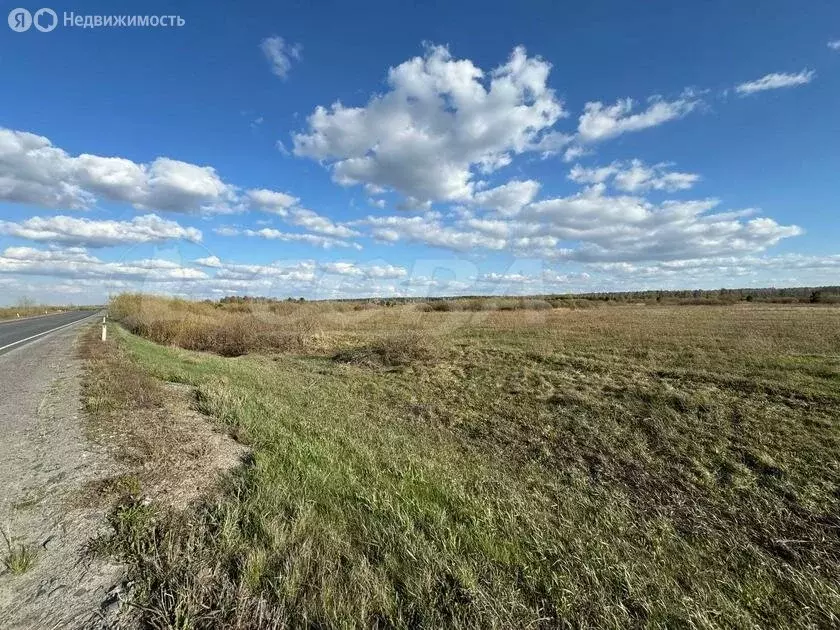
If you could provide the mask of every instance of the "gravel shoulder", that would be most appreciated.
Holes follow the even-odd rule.
[[[89,324],[80,324],[56,332],[0,356],[0,527],[13,546],[24,545],[36,553],[34,564],[25,572],[15,575],[4,565],[0,566],[0,617],[4,629],[95,628],[108,627],[110,593],[120,581],[123,570],[117,565],[91,558],[84,553],[87,542],[102,528],[106,507],[92,507],[79,500],[91,483],[113,474],[117,467],[103,446],[93,444],[85,438],[80,399],[80,377],[84,366],[77,353],[78,336]],[[0,554],[6,559],[8,550],[6,543],[0,538]]]

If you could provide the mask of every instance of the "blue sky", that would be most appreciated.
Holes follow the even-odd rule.
[[[51,3],[60,20],[53,32],[0,30],[0,303],[12,303],[24,296],[48,302],[97,302],[116,291],[140,290],[200,297],[246,294],[319,298],[377,295],[432,295],[837,284],[840,265],[837,174],[840,163],[840,4],[767,1],[758,8],[731,2],[468,3],[464,2],[260,3],[120,2]],[[175,15],[184,18],[184,27],[76,27],[63,23],[69,15]]]

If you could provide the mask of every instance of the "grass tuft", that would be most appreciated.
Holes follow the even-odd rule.
[[[20,575],[25,573],[33,567],[37,558],[37,550],[30,545],[20,544],[9,544],[6,556],[3,561],[5,567],[14,575]]]
[[[364,345],[337,353],[334,357],[337,362],[373,367],[404,367],[434,360],[438,354],[429,335],[418,331],[409,331],[392,334],[383,335]]]

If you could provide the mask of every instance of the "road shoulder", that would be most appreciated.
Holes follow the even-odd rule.
[[[78,334],[90,327],[83,325],[69,327],[0,356],[0,399],[0,460],[5,464],[0,470],[0,485],[4,490],[0,506],[0,522],[13,552],[23,548],[34,556],[29,567],[17,574],[4,565],[0,580],[0,616],[6,628],[85,628],[108,627],[107,615],[109,594],[121,579],[122,571],[119,565],[85,554],[86,547],[102,526],[106,508],[78,500],[95,480],[112,475],[117,466],[105,449],[86,439],[80,396],[80,385],[83,363],[78,356]],[[9,548],[2,548],[4,558],[9,559]]]

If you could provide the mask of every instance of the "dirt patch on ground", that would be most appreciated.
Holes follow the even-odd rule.
[[[125,413],[117,414],[105,429],[100,421],[98,440],[112,448],[114,455],[126,470],[114,476],[100,480],[88,488],[87,501],[111,503],[124,497],[140,495],[168,507],[183,509],[196,500],[214,491],[213,482],[223,473],[238,465],[247,452],[247,448],[223,434],[213,430],[208,419],[193,408],[195,399],[192,387],[175,383],[161,383],[159,387],[161,399],[154,409],[136,408]]]
[[[195,396],[192,387],[183,384],[162,382],[150,376],[133,364],[114,343],[103,344],[90,336],[83,342],[83,352],[88,359],[89,370],[84,384],[83,397],[89,415],[88,432],[92,439],[108,448],[123,469],[117,474],[90,486],[86,499],[91,502],[112,502],[127,495],[144,498],[169,507],[180,509],[213,491],[219,475],[238,465],[247,452],[246,448],[225,434],[214,430],[212,421],[195,409]]]

